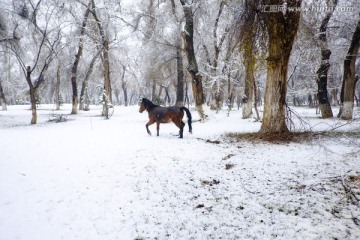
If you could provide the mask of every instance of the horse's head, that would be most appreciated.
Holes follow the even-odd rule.
[[[145,98],[144,97],[140,103],[140,105],[139,112],[141,113],[146,110],[145,102]]]

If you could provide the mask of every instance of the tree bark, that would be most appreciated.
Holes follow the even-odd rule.
[[[245,79],[245,83],[244,94],[245,94],[247,98],[247,102],[243,103],[242,108],[242,119],[246,119],[250,117],[252,113],[253,102],[254,96],[254,88],[255,80],[254,73],[255,63],[255,59],[253,55],[253,48],[251,45],[251,48],[247,47],[244,51]]]
[[[36,124],[37,122],[37,116],[36,101],[36,97],[35,88],[31,80],[31,72],[32,74],[31,68],[29,65],[26,69],[26,79],[29,86],[30,91],[30,95],[31,107],[32,115],[31,124]]]
[[[287,80],[288,64],[293,44],[298,28],[300,16],[300,12],[294,12],[286,11],[285,14],[281,12],[272,12],[266,13],[266,24],[269,41],[267,64],[267,71],[263,119],[260,131],[260,133],[265,134],[272,133],[276,134],[289,132],[286,124],[285,115],[285,109],[287,86]],[[287,7],[300,7],[302,1],[287,0]],[[266,2],[270,5],[282,5],[284,1],[280,0],[272,1],[271,0]]]
[[[78,106],[79,98],[78,100],[77,80],[77,70],[81,56],[82,56],[83,48],[83,37],[84,35],[88,17],[91,11],[90,8],[91,1],[90,1],[84,15],[79,38],[79,45],[77,53],[75,56],[75,60],[71,69],[71,74],[72,94],[73,92],[72,101],[72,109],[71,114],[77,114],[78,112]]]
[[[104,52],[103,50],[104,68],[104,88],[109,99],[109,102],[112,103],[112,91],[110,73],[110,66],[109,47],[109,43],[106,39],[103,44]]]
[[[253,85],[254,92],[253,90],[254,96],[254,107],[256,115],[255,121],[259,121],[260,119],[260,117],[259,112],[257,106],[258,108],[258,93],[256,83],[254,78]]]
[[[355,89],[355,64],[357,56],[360,46],[360,19],[353,34],[349,49],[346,57],[344,61],[343,83],[341,93],[341,98],[342,102],[340,108],[340,118],[344,120],[349,120],[353,118],[354,99]]]
[[[121,84],[124,96],[124,102],[125,106],[128,106],[129,103],[128,98],[127,86],[127,82],[125,80],[125,76],[126,68],[127,67],[123,66],[123,73],[121,79]]]
[[[184,106],[184,77],[183,62],[183,58],[181,50],[181,46],[179,46],[176,50],[177,75],[176,94],[176,106]]]
[[[6,100],[3,88],[1,83],[1,79],[0,81],[0,101],[2,108],[3,111],[6,111],[7,109]]]
[[[329,21],[338,2],[337,0],[333,0],[333,10],[327,13],[321,24],[319,28],[319,32],[320,32],[319,36],[321,52],[321,64],[317,72],[318,76],[317,80],[318,90],[319,109],[323,118],[329,118],[333,117],[333,113],[331,107],[328,96],[327,84],[328,80],[328,72],[330,67],[329,58],[330,60],[331,51],[329,48],[327,41],[327,26]]]
[[[182,4],[185,17],[185,27],[183,33],[182,31],[182,35],[184,42],[184,48],[185,52],[188,62],[187,70],[192,80],[192,88],[195,102],[195,106],[199,115],[201,120],[205,120],[206,118],[204,111],[203,105],[205,102],[204,93],[203,95],[202,77],[199,72],[195,54],[193,40],[194,36],[194,30],[193,13],[192,9],[191,4],[188,4],[186,0],[180,0],[181,4]]]

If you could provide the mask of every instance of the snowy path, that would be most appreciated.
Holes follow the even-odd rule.
[[[359,208],[346,204],[341,185],[331,178],[346,173],[360,176],[359,139],[329,139],[323,145],[308,143],[273,144],[244,142],[215,144],[207,143],[205,139],[218,139],[225,131],[257,131],[261,125],[250,120],[241,120],[240,112],[234,111],[228,118],[223,111],[206,124],[193,123],[194,135],[185,134],[183,141],[172,135],[178,131],[173,124],[160,125],[160,137],[148,136],[145,129],[147,115],[137,113],[137,107],[117,107],[114,116],[109,120],[104,120],[97,116],[99,109],[81,113],[78,117],[69,116],[70,121],[63,123],[46,123],[49,111],[39,110],[39,125],[29,127],[30,111],[24,111],[25,107],[10,107],[8,112],[0,112],[0,240],[25,239],[43,240],[54,239],[254,239],[360,239],[360,229],[349,217],[351,213],[360,214]],[[333,215],[334,209],[339,210],[338,218]],[[149,128],[155,136],[155,124]]]

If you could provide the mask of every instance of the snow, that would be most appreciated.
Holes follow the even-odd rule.
[[[19,239],[33,240],[53,239],[262,239],[360,239],[360,228],[351,219],[353,215],[359,219],[359,206],[348,203],[340,182],[335,181],[339,176],[360,175],[359,154],[360,138],[344,137],[322,138],[317,141],[282,143],[224,140],[223,134],[227,132],[257,132],[261,125],[250,119],[241,119],[241,110],[232,111],[227,118],[225,110],[213,115],[206,123],[194,122],[192,136],[185,125],[184,140],[174,136],[179,130],[172,124],[160,124],[160,136],[156,137],[155,125],[150,126],[153,136],[146,134],[147,113],[140,114],[137,107],[116,107],[114,115],[109,121],[100,117],[100,107],[91,105],[92,111],[67,116],[71,108],[66,104],[61,111],[51,111],[54,106],[42,105],[38,111],[39,119],[37,125],[29,125],[31,114],[27,106],[8,106],[8,110],[0,113],[0,240]],[[328,130],[338,125],[337,131],[359,131],[359,112],[355,114],[356,120],[348,124],[335,118],[327,120],[319,119],[314,109],[295,108],[310,124],[313,130]],[[53,114],[66,114],[68,121],[59,123],[49,122]],[[206,140],[220,140],[219,144],[210,143]],[[197,113],[192,109],[193,119],[199,118]]]

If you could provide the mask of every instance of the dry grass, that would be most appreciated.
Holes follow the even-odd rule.
[[[301,142],[307,142],[319,139],[320,138],[337,138],[344,137],[360,138],[360,132],[339,132],[334,131],[330,132],[297,132],[277,133],[273,134],[251,133],[228,133],[224,136],[230,140],[241,141],[263,141],[273,143],[278,143]]]

